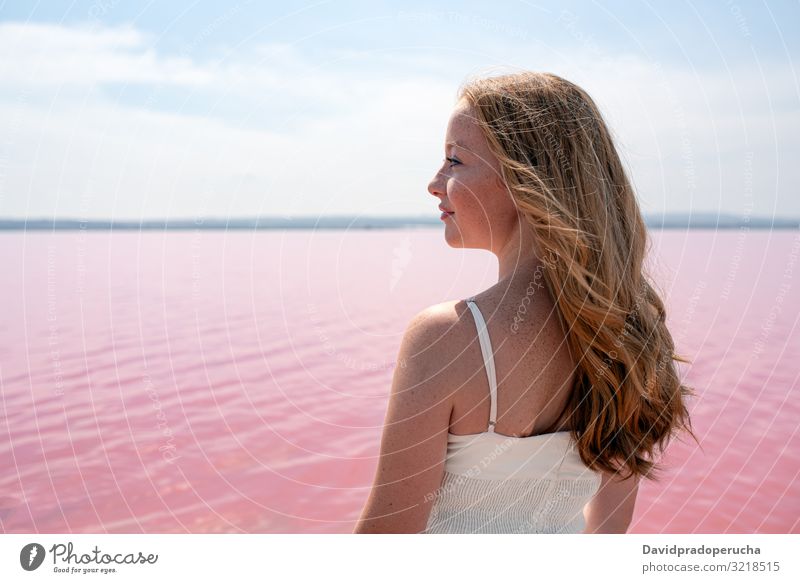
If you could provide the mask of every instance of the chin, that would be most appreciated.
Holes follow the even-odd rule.
[[[460,232],[450,233],[446,230],[445,233],[445,240],[448,245],[452,248],[466,248],[465,242]]]

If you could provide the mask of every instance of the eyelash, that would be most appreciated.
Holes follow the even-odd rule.
[[[449,162],[451,162],[450,167],[452,167],[453,163],[460,164],[460,162],[454,158],[446,157],[445,160]]]

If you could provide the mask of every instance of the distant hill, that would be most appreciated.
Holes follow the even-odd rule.
[[[65,218],[51,219],[38,218],[32,219],[0,218],[0,230],[156,230],[235,229],[256,230],[267,229],[378,229],[418,227],[440,227],[442,223],[438,215],[432,216],[382,217],[348,216],[296,217],[209,218],[187,219],[150,219],[141,221],[121,220],[85,220]],[[645,222],[651,229],[736,229],[743,227],[754,229],[800,229],[800,218],[747,217],[729,214],[697,213],[674,213],[659,215],[645,215]]]

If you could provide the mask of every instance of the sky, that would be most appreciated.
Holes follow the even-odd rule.
[[[611,128],[644,212],[720,213],[772,217],[800,217],[800,2],[564,2],[507,0],[492,2],[185,2],[58,1],[1,3],[0,8],[0,218],[110,219],[360,216],[438,215],[438,200],[426,188],[443,159],[446,126],[460,85],[469,78],[525,70],[550,71],[579,84],[594,98]]]

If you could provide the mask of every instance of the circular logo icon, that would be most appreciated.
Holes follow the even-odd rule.
[[[45,550],[43,546],[37,543],[29,543],[23,547],[20,553],[20,563],[23,569],[27,571],[32,571],[36,569],[41,565],[45,558]]]

